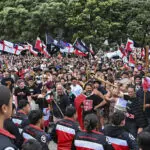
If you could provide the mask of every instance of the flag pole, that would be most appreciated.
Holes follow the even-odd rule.
[[[45,33],[46,43],[47,46],[47,33]]]
[[[75,42],[74,40],[73,47],[76,42],[78,38],[76,38]]]
[[[145,72],[145,76],[147,76],[149,67],[149,47],[148,44],[145,48],[145,70],[146,68]],[[144,91],[144,98],[143,107],[143,111],[145,111],[146,99],[146,92],[148,91]]]

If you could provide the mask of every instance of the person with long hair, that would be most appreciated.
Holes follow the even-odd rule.
[[[76,135],[74,143],[76,150],[90,150],[88,149],[95,150],[105,150],[109,149],[109,150],[113,149],[111,145],[108,144],[110,143],[108,143],[106,138],[103,134],[103,133],[96,131],[96,128],[98,123],[98,119],[96,115],[94,114],[89,114],[85,116],[84,121],[84,125],[85,129],[83,131],[79,131]]]
[[[10,91],[8,88],[2,85],[0,87],[0,96],[1,94],[0,99],[0,142],[1,140],[0,145],[0,149],[3,150],[8,150],[6,149],[13,150],[17,150],[17,147],[13,144],[15,137],[15,136],[11,134],[6,130],[4,129],[3,124],[4,126],[4,121],[9,118],[11,117],[12,109],[12,99]]]

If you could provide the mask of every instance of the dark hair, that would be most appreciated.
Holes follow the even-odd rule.
[[[87,131],[87,132],[91,132],[92,130],[96,128],[98,121],[98,119],[96,115],[94,114],[87,114],[84,119],[84,126]]]
[[[28,105],[29,103],[27,100],[23,99],[24,100],[20,100],[18,106],[19,109],[22,109]]]
[[[3,104],[8,105],[10,100],[11,96],[10,90],[5,86],[4,85],[0,85],[0,108]]]
[[[38,122],[43,116],[42,112],[40,111],[42,110],[32,110],[29,115],[28,117],[30,122],[30,123],[34,125],[38,123]]]
[[[73,78],[72,76],[71,81],[76,80],[77,80],[74,76]]]
[[[135,86],[131,84],[127,86],[129,87],[127,88],[131,88],[134,89],[135,92]]]
[[[135,75],[134,78],[135,81],[137,78],[142,79],[142,76],[140,75]]]
[[[92,83],[94,84],[96,83],[100,85],[101,85],[101,81],[96,80]]]
[[[115,111],[117,112],[114,112],[110,118],[111,118],[111,123],[118,126],[118,125],[122,124],[121,123],[125,118],[125,114],[124,113],[120,111]]]
[[[17,83],[18,85],[23,82],[25,83],[23,79],[19,79],[18,81],[17,79]]]
[[[84,85],[84,91],[87,86],[93,87],[92,86],[92,84],[89,82]]]
[[[70,83],[66,83],[64,86],[65,89],[70,90],[71,88],[71,84]]]
[[[124,74],[128,76],[129,76],[129,73],[126,71],[122,72],[122,75],[124,75]]]
[[[76,111],[75,107],[72,106],[68,106],[66,107],[65,116],[72,118],[70,117],[74,117],[73,116],[76,112]]]
[[[22,146],[22,150],[42,150],[42,146],[41,145],[38,141],[33,139],[30,139],[26,141]]]
[[[138,139],[139,147],[143,150],[149,150],[150,146],[150,133],[148,132],[144,131],[140,133],[138,137]]]

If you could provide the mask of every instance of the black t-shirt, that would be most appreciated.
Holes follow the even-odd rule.
[[[86,98],[87,99],[93,100],[93,110],[95,106],[102,102],[102,99],[97,95],[94,94]]]
[[[61,118],[62,116],[57,106],[58,105],[59,106],[63,114],[65,114],[65,110],[68,105],[69,105],[69,97],[68,96],[64,94],[64,95],[59,96],[59,100],[55,100],[55,102],[54,101],[52,101],[53,112],[55,117],[57,118]],[[57,104],[57,105],[55,104],[56,101]]]
[[[21,89],[18,87],[17,87],[14,92],[14,95],[17,96],[17,100],[19,103],[19,100],[26,99],[27,101],[27,96],[30,96],[31,95],[29,90],[28,87],[23,87],[25,88]]]
[[[85,99],[90,100],[92,100],[93,101],[92,110],[88,111],[83,111],[83,116],[84,116],[90,113],[96,113],[96,110],[95,112],[94,107],[101,103],[102,101],[102,100],[98,95],[94,94],[89,96]]]

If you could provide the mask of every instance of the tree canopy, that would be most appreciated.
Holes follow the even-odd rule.
[[[0,0],[0,39],[10,40],[15,42],[19,42],[28,41],[33,43],[38,35],[45,40],[45,33],[47,32],[51,33],[53,37],[67,41],[72,42],[78,37],[82,38],[86,43],[93,45],[96,50],[103,46],[105,39],[108,39],[110,45],[116,44],[120,44],[122,42],[126,42],[127,38],[132,39],[143,46],[144,45],[150,42],[150,0]]]

